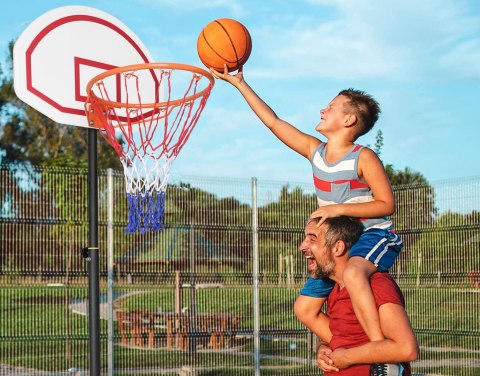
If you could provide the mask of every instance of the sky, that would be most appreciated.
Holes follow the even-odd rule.
[[[377,131],[382,130],[384,142],[380,158],[398,169],[409,168],[422,174],[431,182],[460,178],[480,176],[479,157],[475,152],[480,138],[480,120],[477,112],[480,106],[480,0],[267,0],[110,0],[60,1],[16,0],[2,3],[0,18],[0,56],[4,62],[8,42],[17,38],[30,23],[47,11],[64,5],[81,5],[93,7],[108,13],[122,22],[136,34],[157,61],[177,62],[203,67],[196,52],[197,37],[204,26],[217,18],[233,18],[244,24],[252,36],[252,53],[244,68],[245,79],[279,116],[303,131],[323,139],[314,129],[320,118],[320,111],[343,89],[352,87],[371,93],[379,102],[383,113],[372,131],[357,141],[364,145],[374,145]],[[186,175],[266,179],[293,182],[311,182],[311,168],[309,162],[285,146],[272,135],[255,116],[235,88],[222,81],[216,81],[208,103],[196,128],[173,165],[174,173]]]

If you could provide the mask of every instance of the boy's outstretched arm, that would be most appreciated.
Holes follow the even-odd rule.
[[[210,69],[211,73],[216,77],[228,82],[238,89],[248,104],[258,117],[272,132],[279,139],[286,145],[303,156],[309,159],[315,148],[319,145],[321,141],[314,137],[304,133],[299,130],[291,124],[279,118],[276,114],[255,92],[246,82],[243,77],[243,67],[240,68],[237,74],[233,75],[229,74],[226,65],[223,73]]]

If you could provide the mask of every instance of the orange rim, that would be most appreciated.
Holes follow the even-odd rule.
[[[204,69],[189,65],[176,63],[145,63],[141,64],[135,64],[111,69],[94,77],[88,82],[86,91],[88,96],[87,102],[91,102],[91,98],[94,97],[96,101],[105,104],[115,107],[146,108],[153,108],[160,107],[167,104],[173,106],[183,103],[187,101],[191,101],[203,96],[209,90],[214,86],[214,78],[212,74]],[[163,69],[188,71],[198,74],[208,79],[209,83],[206,88],[195,94],[187,97],[163,102],[158,102],[143,104],[135,104],[111,101],[98,97],[92,90],[95,84],[107,77],[128,71],[132,72],[147,69]]]

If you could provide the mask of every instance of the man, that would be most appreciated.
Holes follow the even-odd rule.
[[[362,227],[357,219],[342,216],[327,219],[318,227],[319,219],[313,219],[308,222],[305,229],[305,238],[300,246],[300,250],[308,260],[309,275],[315,278],[331,278],[336,284],[328,299],[327,314],[320,314],[314,331],[322,341],[317,352],[317,364],[327,375],[358,376],[380,375],[390,375],[394,369],[397,374],[402,375],[400,363],[407,363],[416,359],[418,355],[418,345],[404,307],[404,301],[400,290],[392,278],[386,273],[376,273],[372,275],[370,282],[378,310],[381,329],[387,339],[370,342],[354,313],[352,303],[343,282],[343,272],[349,259],[348,251],[362,233]],[[405,364],[405,374],[409,374],[409,365]]]

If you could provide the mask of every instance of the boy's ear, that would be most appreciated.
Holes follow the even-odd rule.
[[[345,122],[345,126],[348,127],[354,126],[357,122],[357,116],[353,114],[349,114],[346,119]]]
[[[342,240],[337,240],[335,244],[334,243],[333,251],[332,251],[334,256],[339,257],[343,256],[347,251],[346,248],[345,242]]]

